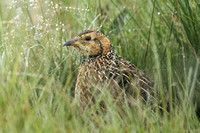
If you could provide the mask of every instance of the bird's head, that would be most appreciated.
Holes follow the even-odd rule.
[[[91,57],[104,55],[108,53],[111,49],[111,45],[110,40],[98,31],[90,30],[86,30],[78,35],[78,36],[73,39],[66,42],[63,46],[74,46],[79,52],[85,56]]]

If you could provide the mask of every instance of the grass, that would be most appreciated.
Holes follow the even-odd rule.
[[[56,0],[38,0],[34,1],[30,0],[25,1],[19,0],[6,1],[0,0],[0,7],[0,81],[0,132],[110,132],[200,132],[199,124],[198,111],[200,111],[200,66],[200,31],[200,3],[196,0],[183,0],[185,1],[172,0],[164,1],[150,0],[112,0],[108,1],[104,0],[99,1],[87,0],[66,1]],[[103,98],[109,106],[106,114],[92,115],[99,105],[96,105],[79,116],[78,106],[73,102],[75,85],[77,73],[81,60],[81,55],[77,51],[72,48],[63,48],[62,45],[65,41],[72,38],[80,32],[88,28],[99,30],[109,37],[117,53],[133,63],[139,68],[145,71],[148,76],[152,78],[158,87],[158,93],[156,98],[161,100],[165,108],[168,100],[171,111],[162,113],[157,110],[153,112],[144,104],[135,102],[134,109],[123,105],[124,111],[119,115],[119,109],[112,101],[107,93]]]

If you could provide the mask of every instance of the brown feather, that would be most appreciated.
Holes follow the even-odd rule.
[[[105,88],[110,89],[111,94],[115,98],[120,97],[123,91],[129,96],[135,97],[135,92],[139,92],[142,100],[146,102],[149,96],[153,94],[153,88],[154,84],[153,81],[148,78],[141,70],[137,69],[135,65],[124,59],[116,54],[113,49],[111,45],[110,40],[98,31],[90,30],[86,30],[78,35],[78,40],[81,46],[78,50],[84,49],[85,46],[91,51],[85,55],[84,50],[80,51],[84,55],[83,60],[81,65],[79,69],[76,85],[75,92],[75,98],[79,99],[80,105],[84,108],[92,103],[95,103],[95,98],[93,97],[94,93],[101,93]],[[88,36],[92,39],[90,41],[86,40]],[[84,56],[88,54],[88,57]]]

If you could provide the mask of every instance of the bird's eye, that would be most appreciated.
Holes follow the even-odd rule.
[[[88,36],[84,39],[87,41],[91,40],[91,38],[92,37]]]

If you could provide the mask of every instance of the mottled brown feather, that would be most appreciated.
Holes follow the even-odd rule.
[[[89,57],[84,56],[82,63],[79,69],[76,85],[75,92],[75,98],[79,99],[80,105],[84,108],[91,103],[95,103],[95,98],[93,97],[94,93],[101,93],[102,89],[110,89],[113,97],[120,97],[121,92],[124,91],[126,95],[134,97],[135,90],[139,92],[142,100],[146,102],[149,96],[151,96],[153,92],[153,81],[148,78],[141,70],[137,69],[135,65],[119,56],[115,53],[111,45],[110,40],[98,31],[91,30],[87,30],[79,34],[80,39],[83,45],[80,47],[90,47],[92,51],[92,55],[87,56]],[[93,41],[91,40],[90,42],[84,41],[85,36],[90,36],[95,40]],[[100,52],[101,49],[103,49],[103,52]]]

